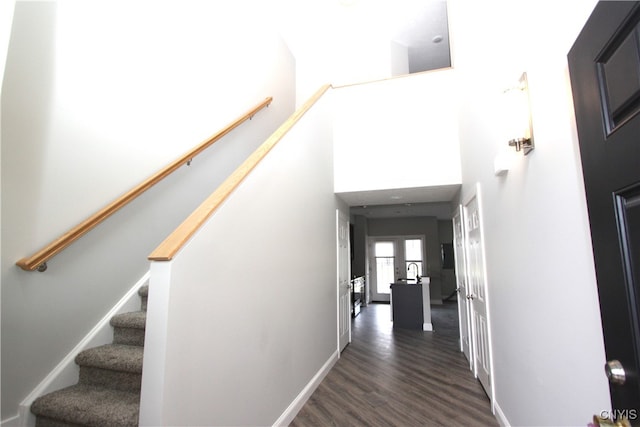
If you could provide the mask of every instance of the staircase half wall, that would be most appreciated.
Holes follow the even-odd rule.
[[[335,196],[333,189],[333,154],[330,91],[323,96],[283,138],[171,261],[152,262],[142,392],[140,425],[271,425],[280,420],[299,394],[336,353],[337,308],[335,209],[347,209]]]

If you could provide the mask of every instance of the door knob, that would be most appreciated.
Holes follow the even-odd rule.
[[[476,297],[472,294],[468,294],[467,297],[467,299],[472,300]]]
[[[613,421],[600,415],[593,415],[593,423],[588,424],[597,427],[632,427],[628,419],[624,418],[618,421]],[[607,411],[602,411],[605,412]]]
[[[605,371],[608,379],[611,384],[621,385],[625,383],[626,379],[626,374],[624,369],[621,363],[617,360],[609,360],[605,365]]]

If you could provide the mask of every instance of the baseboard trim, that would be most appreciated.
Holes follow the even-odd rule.
[[[431,323],[423,323],[423,331],[433,331],[433,324]]]
[[[289,425],[316,389],[338,360],[339,356],[339,351],[336,350],[294,400],[273,425],[274,427],[285,426]]]
[[[36,398],[50,392],[75,384],[79,377],[79,369],[75,362],[75,358],[78,353],[88,348],[111,343],[113,338],[113,330],[110,324],[110,320],[114,315],[130,311],[140,310],[140,300],[137,293],[140,287],[148,282],[150,273],[148,271],[95,326],[61,361],[27,397],[20,403],[17,416],[10,419],[11,423],[6,425],[28,427],[35,426],[35,418],[30,411],[30,406]],[[5,426],[5,420],[1,426]]]
[[[495,416],[501,427],[511,427],[511,425],[508,420],[506,416],[496,401],[494,401]]]
[[[16,415],[16,416],[1,421],[0,424],[1,427],[9,427],[20,426],[20,415]]]

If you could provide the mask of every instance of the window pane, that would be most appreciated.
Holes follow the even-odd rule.
[[[422,247],[420,239],[409,239],[405,241],[405,259],[415,261],[422,261]]]
[[[376,258],[376,286],[378,294],[390,294],[390,284],[395,281],[394,274],[394,257],[387,257],[385,258]]]
[[[393,242],[376,242],[375,245],[375,256],[378,257],[393,257],[394,255],[394,246]]]

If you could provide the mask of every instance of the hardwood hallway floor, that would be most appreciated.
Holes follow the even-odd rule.
[[[435,332],[393,329],[390,320],[390,306],[385,304],[373,304],[363,308],[361,314],[352,321],[352,341],[343,352],[341,357],[292,422],[290,427],[328,426],[499,426],[490,409],[490,403],[482,387],[469,369],[467,360],[459,350],[457,305],[454,301],[440,306],[432,306],[432,320]]]

